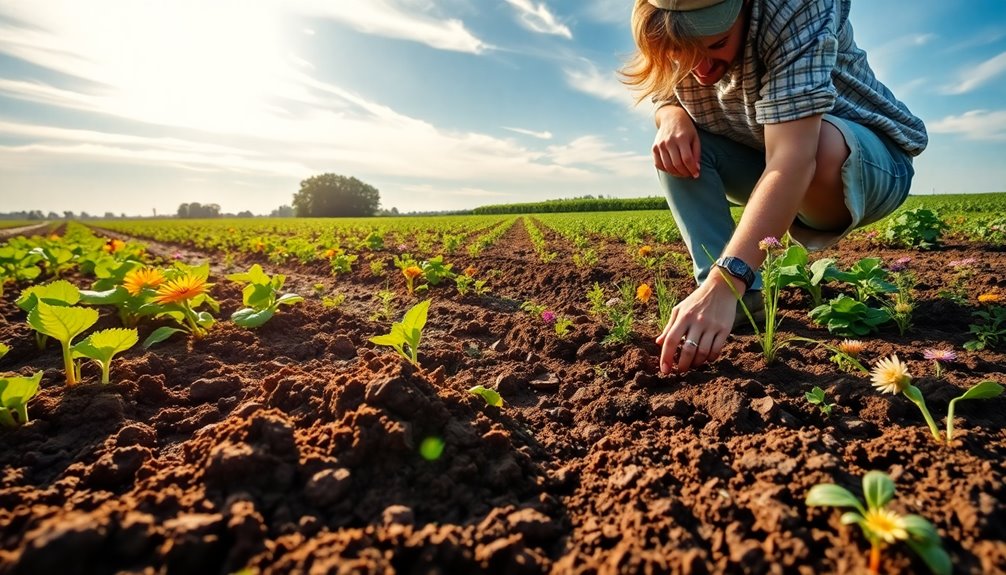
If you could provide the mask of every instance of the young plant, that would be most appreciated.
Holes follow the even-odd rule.
[[[612,298],[605,302],[605,311],[608,320],[611,325],[608,335],[601,341],[605,344],[629,343],[632,338],[632,331],[634,320],[634,308],[633,303],[637,288],[631,280],[627,279],[617,286],[621,296]]]
[[[976,272],[975,264],[978,262],[974,257],[950,261],[947,265],[954,273],[948,286],[938,292],[939,296],[949,300],[959,305],[967,305],[970,293],[970,282]]]
[[[418,303],[406,312],[401,322],[392,323],[391,331],[387,334],[370,338],[369,341],[378,345],[390,346],[414,365],[418,366],[418,349],[423,329],[427,319],[428,310],[431,300],[427,299]]]
[[[231,317],[232,321],[237,325],[248,328],[257,328],[269,321],[275,314],[281,305],[291,305],[302,302],[304,298],[294,293],[278,294],[285,282],[285,274],[276,274],[271,277],[265,273],[259,264],[255,264],[246,272],[227,275],[229,280],[245,284],[242,291],[244,308],[234,312]]]
[[[322,306],[329,309],[333,308],[337,308],[343,304],[346,298],[346,295],[342,293],[331,295],[326,295],[322,297]]]
[[[571,319],[565,316],[558,316],[553,324],[553,328],[556,335],[559,339],[564,339],[569,336],[573,323]]]
[[[54,306],[63,307],[73,306],[81,300],[81,292],[76,286],[65,280],[59,280],[49,283],[32,286],[22,291],[15,303],[29,315],[37,306],[41,302]],[[36,330],[36,344],[40,350],[44,349],[49,336],[44,332]]]
[[[330,259],[330,268],[333,275],[352,273],[352,266],[358,258],[358,256],[344,253],[341,253],[334,256]]]
[[[396,297],[395,293],[389,289],[383,289],[375,294],[374,298],[379,302],[380,306],[369,318],[373,321],[391,321],[393,310],[393,302]]]
[[[443,262],[443,256],[438,256],[422,262],[420,266],[424,277],[429,285],[436,286],[446,279],[452,279],[455,275],[451,270],[454,264],[447,264]]]
[[[884,238],[889,245],[898,245],[906,247],[913,247],[923,250],[930,250],[939,246],[942,234],[945,230],[949,229],[949,225],[940,219],[936,213],[926,208],[917,208],[905,211],[891,218],[884,233]]]
[[[962,400],[977,399],[987,399],[999,396],[1004,390],[1003,386],[991,380],[985,380],[968,389],[964,394],[951,400],[948,406],[946,428],[947,440],[948,442],[953,438],[954,426],[955,407],[957,402]]]
[[[1006,336],[1006,306],[995,305],[990,307],[986,310],[975,311],[973,315],[983,321],[976,324],[969,324],[969,331],[975,338],[964,343],[963,347],[969,351],[977,351],[989,348],[997,348]]]
[[[467,390],[472,394],[481,397],[486,403],[488,405],[495,407],[502,407],[504,402],[500,394],[495,390],[487,388],[482,385],[477,385]]]
[[[533,316],[542,317],[544,312],[546,311],[546,306],[537,304],[530,300],[526,300],[520,305],[520,309],[524,311]]]
[[[28,324],[38,332],[59,341],[62,349],[67,386],[72,386],[79,383],[71,349],[73,339],[84,332],[98,321],[99,313],[96,309],[73,306],[60,306],[50,305],[41,300],[28,315]]]
[[[813,308],[822,304],[822,287],[824,283],[835,278],[837,271],[834,258],[821,258],[808,266],[809,259],[807,250],[799,244],[794,244],[788,246],[779,258],[779,283],[782,288],[791,286],[803,289],[811,296]]]
[[[879,330],[879,326],[891,320],[891,316],[884,310],[873,308],[844,294],[840,294],[828,302],[813,309],[810,313],[810,318],[819,325],[825,325],[830,333],[845,337],[860,337]]]
[[[871,372],[873,386],[882,393],[896,394],[901,393],[918,407],[922,413],[928,425],[933,436],[937,442],[942,442],[942,438],[934,420],[928,410],[923,396],[920,390],[912,384],[912,378],[905,364],[900,361],[896,354],[890,357],[880,360]]]
[[[138,342],[138,333],[136,329],[113,328],[103,330],[93,333],[83,340],[72,347],[73,358],[88,358],[98,364],[101,370],[101,384],[110,384],[109,374],[111,361],[115,355],[132,347]]]
[[[657,302],[657,325],[658,329],[662,329],[668,323],[672,311],[678,300],[677,293],[670,289],[668,282],[658,275],[655,281],[654,286]]]
[[[857,524],[871,545],[869,564],[870,572],[876,574],[880,572],[881,553],[884,547],[898,541],[904,541],[926,564],[934,575],[949,575],[953,569],[949,556],[942,548],[939,536],[934,526],[923,517],[916,515],[901,515],[887,508],[895,493],[894,483],[887,474],[880,471],[870,471],[863,476],[862,483],[866,507],[848,490],[836,484],[819,484],[811,488],[805,499],[806,506],[825,506],[855,509],[842,514],[841,521],[843,525]]]
[[[868,370],[857,360],[865,347],[864,343],[859,340],[845,339],[834,348],[818,341],[818,343],[832,351],[833,355],[829,359],[841,370],[847,372],[851,372],[856,369],[868,374]]]
[[[37,393],[43,372],[38,370],[32,377],[12,376],[0,377],[0,425],[7,427],[14,427],[27,424],[29,420],[27,412],[27,402]]]
[[[875,257],[867,257],[859,260],[847,271],[837,271],[831,272],[835,279],[852,284],[856,291],[856,300],[865,304],[871,298],[879,299],[881,294],[891,293],[897,291],[897,287],[888,280],[888,271],[883,267],[881,258]]]
[[[805,392],[805,398],[811,405],[816,405],[821,412],[827,417],[830,416],[834,405],[827,402],[825,391],[816,385],[810,392]]]
[[[589,313],[592,315],[600,315],[606,308],[606,296],[602,287],[595,281],[592,288],[588,290],[586,295],[588,302],[590,305]]]

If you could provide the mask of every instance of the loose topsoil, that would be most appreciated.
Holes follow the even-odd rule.
[[[42,389],[29,405],[30,425],[0,433],[0,574],[172,573],[801,573],[863,573],[870,547],[856,527],[840,525],[841,510],[805,507],[806,491],[817,483],[835,482],[861,495],[860,479],[867,470],[885,470],[898,485],[893,510],[923,515],[935,524],[958,573],[1006,573],[1006,512],[1004,478],[1006,398],[959,403],[956,437],[948,446],[934,441],[917,408],[903,397],[878,394],[862,374],[839,371],[822,348],[795,343],[767,367],[750,331],[731,336],[719,361],[682,376],[658,376],[655,302],[639,308],[632,344],[603,345],[608,328],[587,311],[586,289],[624,278],[653,282],[624,244],[607,243],[592,270],[573,265],[570,243],[545,230],[556,261],[540,264],[521,221],[477,259],[448,255],[457,270],[473,264],[493,289],[490,294],[461,296],[444,286],[434,288],[417,369],[367,338],[387,331],[388,322],[369,319],[379,307],[373,295],[387,285],[397,292],[395,319],[418,300],[407,295],[397,269],[388,265],[388,278],[372,277],[367,261],[393,252],[366,253],[350,276],[331,277],[326,265],[279,266],[244,256],[225,269],[223,256],[149,242],[151,254],[214,263],[212,294],[222,303],[221,320],[241,306],[241,289],[223,276],[258,261],[270,272],[288,274],[287,289],[309,297],[254,331],[223,320],[201,341],[177,336],[148,350],[130,349],[112,367],[112,385],[99,385],[97,370],[84,366],[84,384],[66,389],[59,352],[52,344],[40,353],[11,287],[0,302],[0,340],[13,348],[0,362],[3,372],[45,371]],[[935,252],[880,249],[853,238],[822,254],[846,267],[864,256],[909,257],[919,280],[914,326],[904,337],[891,327],[866,339],[865,364],[895,353],[907,364],[941,427],[949,400],[984,378],[1006,383],[1006,357],[1001,351],[963,352],[975,304],[959,305],[937,295],[953,278],[948,262],[973,256],[978,271],[967,285],[971,295],[1005,288],[1006,256],[983,245],[951,242]],[[807,318],[808,299],[787,291],[781,337],[797,335],[838,342]],[[561,340],[540,320],[518,309],[528,299],[573,319],[572,335]],[[901,543],[884,550],[883,572],[924,574],[926,567]],[[960,358],[936,378],[922,348],[957,349]],[[828,418],[803,397],[816,384],[836,406]],[[506,402],[498,409],[466,391],[478,384],[497,389]],[[418,448],[433,437],[445,445],[439,458],[425,459]],[[322,291],[347,295],[339,307],[324,307],[314,291]],[[692,287],[687,272],[675,271],[670,278],[682,297]],[[105,308],[99,328],[116,326],[114,311]],[[141,341],[153,327],[141,326]]]

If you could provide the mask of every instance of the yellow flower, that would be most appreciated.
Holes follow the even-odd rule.
[[[61,239],[59,235],[54,233],[49,236],[49,240],[54,241],[58,241]]]
[[[131,271],[126,274],[123,281],[123,285],[128,292],[134,296],[139,295],[143,288],[157,288],[166,280],[161,271],[155,268],[143,267]]]
[[[337,250],[333,248],[326,249],[323,255],[326,259],[330,259],[334,257],[338,254]]]
[[[260,240],[257,240],[253,245],[253,251],[257,252],[261,252],[264,251],[265,247],[266,247],[264,242]]]
[[[1002,302],[1003,298],[1001,294],[997,293],[989,292],[991,293],[985,293],[978,295],[978,303],[997,303]]]
[[[898,513],[882,508],[868,510],[864,517],[864,526],[881,538],[888,544],[896,542],[898,540],[908,540],[908,533],[904,519]]]
[[[643,303],[646,303],[652,295],[652,290],[648,284],[644,283],[638,286],[636,293],[636,299]]]
[[[477,273],[477,269],[473,266],[469,266],[463,271],[464,275],[470,277],[474,277]]]
[[[650,245],[645,245],[638,248],[638,253],[639,257],[647,257],[651,255],[653,249]]]
[[[877,388],[880,392],[895,394],[904,391],[911,383],[912,378],[908,371],[907,366],[899,360],[895,354],[890,357],[882,359],[877,363],[871,373],[872,377],[872,385]]]
[[[413,265],[407,267],[403,270],[403,274],[407,279],[412,280],[419,276],[423,274],[422,269],[417,266]]]
[[[838,346],[839,350],[844,353],[855,358],[865,349],[865,345],[861,340],[844,339]]]
[[[161,304],[165,304],[178,302],[194,298],[205,293],[209,286],[204,278],[198,277],[187,273],[175,279],[162,284],[158,289],[154,302]]]

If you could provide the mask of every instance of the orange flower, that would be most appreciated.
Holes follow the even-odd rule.
[[[643,303],[648,302],[653,293],[651,288],[648,284],[644,283],[638,286],[636,294],[636,299]]]
[[[119,251],[127,245],[122,241],[118,239],[109,239],[103,247],[103,251],[110,253],[114,253]]]
[[[323,255],[326,259],[331,259],[337,255],[337,250],[333,248],[326,249]]]
[[[253,245],[253,251],[257,252],[261,252],[264,251],[265,247],[265,243],[264,242],[260,240],[256,240],[254,244]]]
[[[840,351],[852,357],[856,358],[865,349],[865,345],[861,340],[846,339],[839,343],[838,348]]]
[[[464,271],[464,275],[469,277],[473,277],[477,274],[477,270],[476,268],[472,266],[468,266]]]
[[[58,241],[61,239],[59,235],[54,233],[50,235],[48,239],[52,241]]]
[[[161,304],[173,303],[188,300],[198,296],[204,294],[209,286],[204,278],[198,277],[186,272],[186,274],[165,283],[158,288],[154,302]]]
[[[123,285],[130,294],[134,296],[139,295],[144,287],[157,288],[166,280],[161,271],[155,268],[143,267],[131,271],[126,274],[123,281]]]
[[[417,266],[413,265],[407,267],[403,270],[403,274],[407,279],[412,280],[419,276],[423,274],[422,269]]]
[[[647,257],[651,255],[653,249],[650,245],[645,245],[638,248],[638,253],[639,257]]]
[[[1004,300],[1003,299],[1002,295],[998,293],[993,293],[983,293],[978,296],[978,303],[998,303]]]

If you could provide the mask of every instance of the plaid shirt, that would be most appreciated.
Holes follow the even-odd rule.
[[[920,154],[929,142],[924,124],[877,79],[867,61],[866,53],[855,45],[849,14],[852,0],[751,0],[750,20],[742,58],[714,86],[700,86],[690,74],[676,89],[672,99],[657,102],[657,106],[680,105],[688,112],[699,127],[758,149],[764,149],[764,125],[786,122],[825,113],[864,125],[886,135],[913,157]]]

